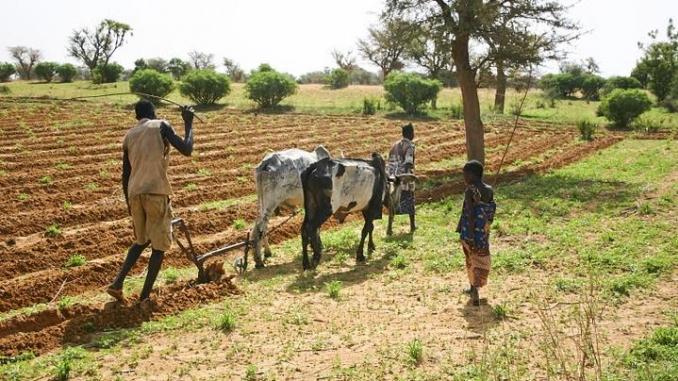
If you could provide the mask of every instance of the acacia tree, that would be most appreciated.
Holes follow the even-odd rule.
[[[386,8],[381,17],[387,19],[402,20],[408,23],[418,25],[427,22],[435,22],[449,34],[449,43],[456,71],[457,78],[462,94],[468,158],[484,162],[485,157],[484,146],[484,128],[480,113],[480,107],[476,83],[477,70],[488,62],[492,57],[488,55],[472,63],[469,46],[474,41],[483,41],[497,23],[503,19],[502,15],[510,15],[510,20],[523,20],[522,25],[531,26],[538,23],[543,19],[552,17],[560,22],[565,22],[563,19],[565,7],[556,2],[548,0],[387,0]]]
[[[419,25],[415,32],[415,36],[407,46],[405,54],[407,58],[426,70],[429,77],[433,79],[441,79],[442,71],[452,71],[452,56],[449,32],[441,25],[430,22]]]
[[[194,50],[188,53],[189,59],[194,68],[198,70],[205,69],[215,69],[215,66],[213,62],[214,55],[210,53],[206,53]]]
[[[672,19],[670,19],[665,33],[667,38],[665,41],[658,41],[658,32],[656,29],[648,34],[652,41],[649,45],[638,43],[639,48],[643,50],[644,54],[633,71],[632,75],[647,85],[652,92],[657,96],[658,101],[664,100],[670,93],[672,80],[678,73],[678,32],[675,27]]]
[[[80,60],[93,72],[97,67],[108,65],[112,56],[126,41],[128,37],[132,35],[132,28],[127,24],[109,19],[105,19],[92,30],[85,28],[79,30],[75,30],[69,39],[68,51],[71,56]]]
[[[23,46],[15,46],[13,47],[7,47],[10,54],[15,61],[15,65],[21,79],[30,80],[34,65],[41,59],[41,53],[39,50],[30,48]]]
[[[223,59],[223,63],[226,68],[226,74],[235,82],[244,82],[246,78],[245,72],[236,62],[231,59],[224,57]]]
[[[346,71],[350,74],[353,70],[357,68],[356,59],[353,55],[351,51],[343,52],[339,51],[335,49],[331,53],[333,59],[338,67]]]
[[[403,69],[404,65],[402,60],[404,53],[415,34],[415,28],[409,23],[400,19],[385,19],[382,26],[378,28],[369,28],[368,31],[369,36],[365,39],[358,40],[358,49],[365,58],[376,65],[381,69],[382,77],[386,78],[391,71]]]

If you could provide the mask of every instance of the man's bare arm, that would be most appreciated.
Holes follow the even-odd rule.
[[[128,188],[129,180],[131,173],[131,164],[129,160],[128,152],[125,148],[123,151],[122,180],[122,186],[125,199],[129,210]]]

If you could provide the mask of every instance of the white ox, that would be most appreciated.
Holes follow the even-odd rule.
[[[318,160],[331,157],[326,148],[320,145],[312,152],[296,149],[290,149],[267,154],[255,169],[256,189],[258,199],[259,215],[250,234],[250,238],[255,251],[254,256],[257,269],[265,266],[261,254],[261,249],[263,244],[266,257],[270,257],[271,253],[267,237],[267,229],[268,221],[278,208],[285,207],[295,209],[303,205],[303,190],[301,178],[301,173]]]

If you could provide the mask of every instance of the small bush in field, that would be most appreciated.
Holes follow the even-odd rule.
[[[170,75],[161,73],[151,69],[144,69],[136,72],[129,80],[130,91],[135,92],[144,93],[160,97],[164,97],[170,93],[174,88],[174,83]],[[148,100],[154,103],[158,103],[160,100],[153,98],[149,98]]]
[[[247,97],[257,103],[260,108],[269,108],[278,105],[284,98],[294,94],[297,89],[297,84],[293,78],[289,75],[265,68],[260,70],[253,72],[247,81],[245,86]]]
[[[452,104],[450,108],[450,117],[453,119],[463,119],[463,106],[460,102],[459,104]]]
[[[642,88],[642,84],[634,77],[615,76],[607,79],[604,86],[601,90],[602,95],[605,96],[611,92],[616,89],[638,89]]]
[[[234,330],[236,326],[236,318],[234,313],[230,311],[225,311],[219,319],[218,328],[224,332],[230,332]]]
[[[340,295],[340,293],[342,286],[342,282],[340,281],[335,280],[330,282],[326,283],[326,287],[329,297],[333,299],[338,299]]]
[[[2,62],[0,62],[0,82],[5,82],[9,81],[11,76],[16,73],[16,69],[14,65],[10,63]]]
[[[399,105],[407,114],[415,114],[419,112],[427,102],[434,101],[442,87],[442,85],[439,81],[426,79],[417,74],[411,73],[393,72],[389,74],[384,82],[384,88],[386,92],[386,99]]]
[[[631,122],[643,113],[651,108],[652,103],[649,97],[643,90],[635,89],[624,90],[622,89],[616,89],[603,99],[598,110],[601,115],[604,116],[618,127],[628,127]]]
[[[373,115],[376,113],[378,101],[376,99],[372,98],[365,97],[363,100],[363,105],[362,114],[365,115]]]
[[[579,131],[581,139],[584,140],[591,141],[593,138],[593,136],[598,127],[598,124],[592,121],[586,120],[581,120],[577,122],[577,127]]]
[[[423,358],[423,345],[420,340],[415,338],[410,342],[406,346],[408,356],[408,360],[411,364],[416,365],[420,364]]]
[[[331,89],[339,89],[348,87],[350,82],[350,78],[349,74],[346,70],[339,68],[335,68],[337,69],[332,70],[330,74],[327,79],[328,85]]]
[[[219,74],[212,70],[192,70],[182,78],[182,82],[179,88],[182,95],[190,99],[200,105],[210,105],[215,103],[220,99],[227,95],[230,91],[230,82],[229,77],[223,74]]]
[[[0,94],[9,94],[11,93],[11,89],[6,85],[0,85]]]
[[[63,82],[72,82],[75,77],[77,74],[77,70],[75,66],[71,64],[67,63],[65,64],[59,65],[56,70],[57,73],[62,83]]]
[[[86,257],[80,254],[72,254],[67,260],[65,264],[65,267],[78,267],[84,265],[86,262]]]
[[[116,63],[110,63],[105,65],[101,65],[95,68],[92,72],[92,81],[97,84],[106,83],[113,83],[118,81],[120,77],[124,70],[124,67]]]
[[[35,73],[37,77],[47,82],[51,82],[56,74],[56,71],[59,65],[54,62],[48,62],[46,61],[38,63],[35,67]]]

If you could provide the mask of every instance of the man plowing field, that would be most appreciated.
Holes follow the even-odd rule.
[[[185,126],[184,139],[180,138],[168,122],[156,118],[154,105],[145,99],[136,103],[135,110],[138,124],[127,132],[123,142],[123,156],[122,185],[130,216],[132,217],[135,239],[117,276],[107,290],[108,294],[120,301],[124,300],[122,289],[124,280],[146,247],[151,246],[152,252],[144,285],[140,295],[140,301],[148,299],[162,264],[165,252],[170,248],[172,240],[171,227],[172,214],[170,202],[171,189],[167,174],[170,146],[174,147],[183,155],[190,156],[193,148],[192,124],[194,115],[191,107],[182,107],[182,116]]]

